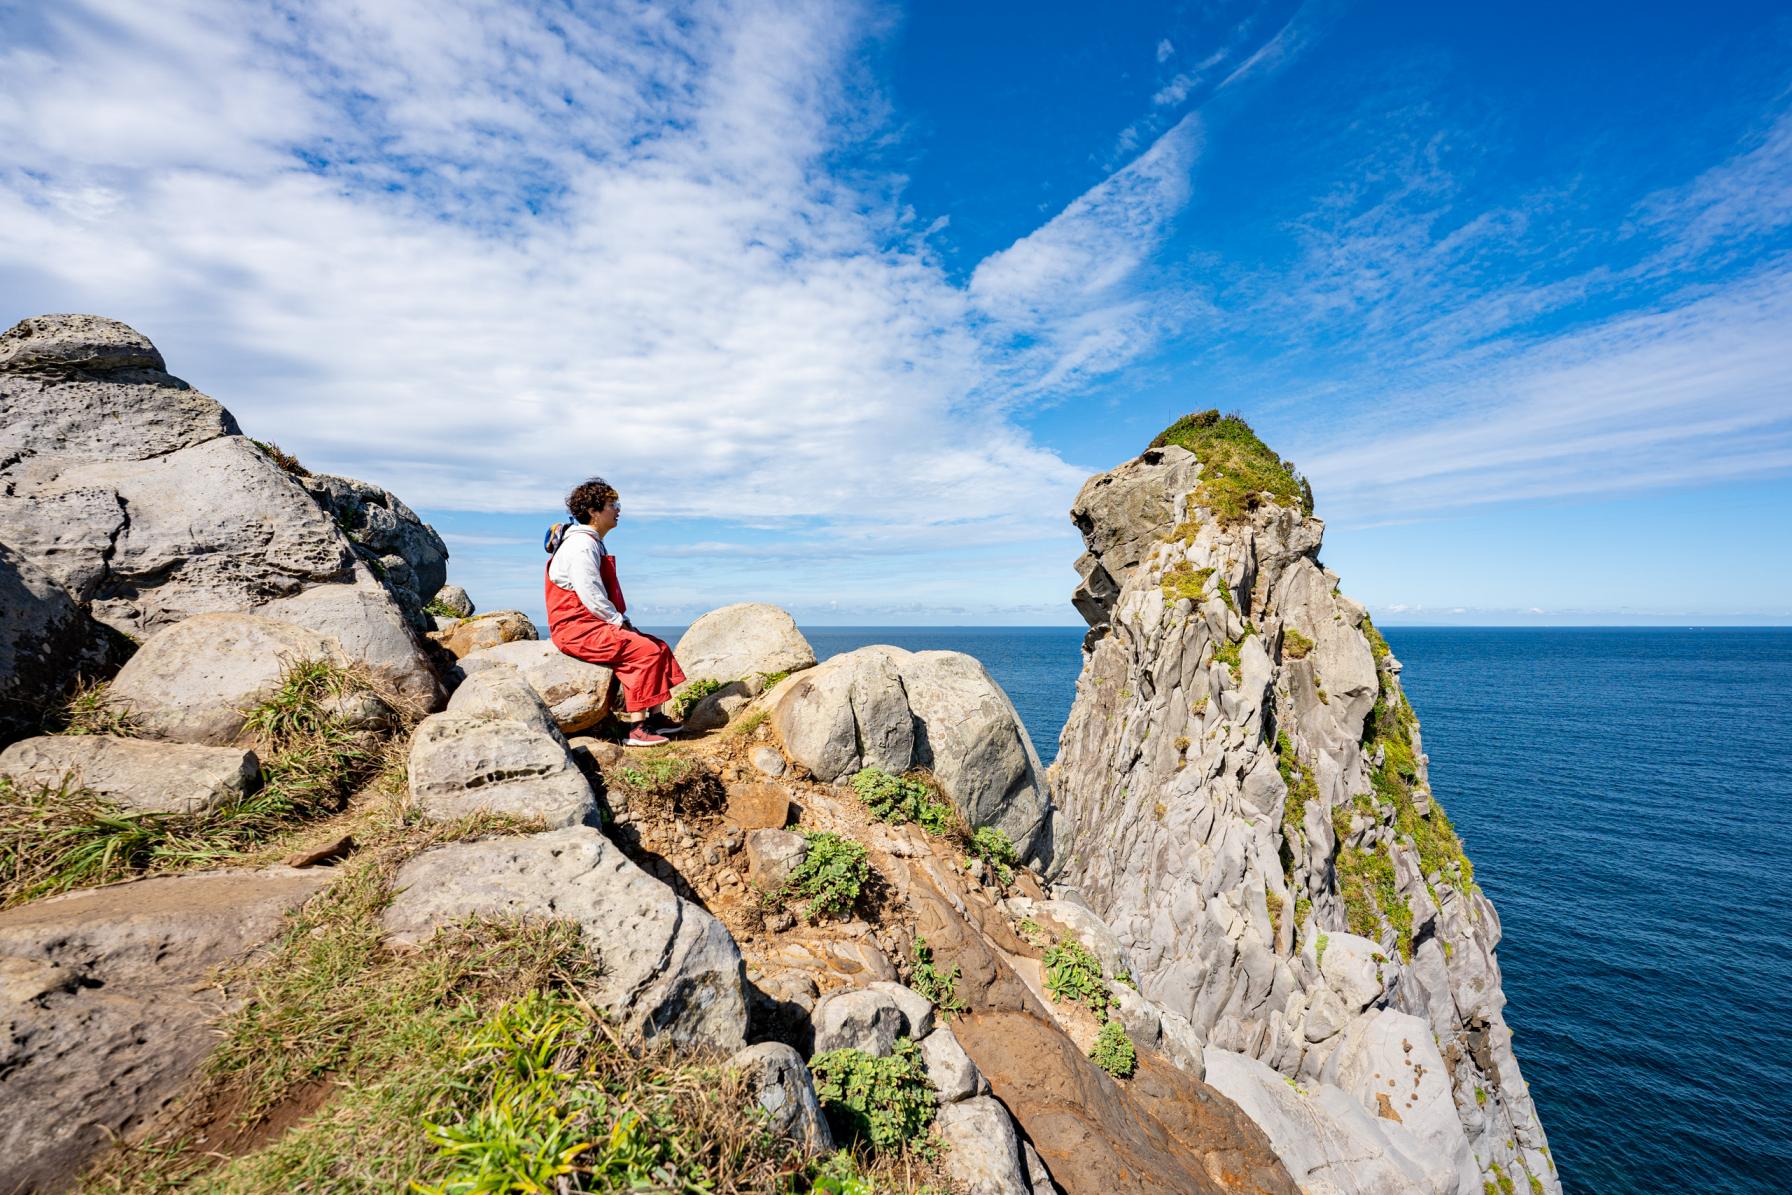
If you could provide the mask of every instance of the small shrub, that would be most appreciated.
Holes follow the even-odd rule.
[[[1028,917],[1020,920],[1018,927],[1022,936],[1031,943],[1035,943],[1044,937],[1044,930],[1037,921],[1032,918]]]
[[[1098,1017],[1106,1017],[1110,999],[1104,980],[1100,962],[1075,938],[1066,938],[1047,950],[1043,959],[1048,993],[1055,1002],[1071,1001],[1083,1004]]]
[[[809,1189],[810,1195],[877,1195],[872,1179],[862,1174],[855,1158],[847,1150],[839,1150],[813,1164]]]
[[[1284,901],[1276,892],[1265,890],[1266,906],[1272,930],[1272,939],[1279,938],[1280,925],[1284,907]]]
[[[966,1011],[967,1007],[956,994],[956,983],[961,970],[955,964],[942,971],[934,963],[932,950],[918,934],[913,947],[914,964],[909,986],[949,1017],[950,1013]]]
[[[1017,858],[1015,847],[1004,831],[994,826],[983,826],[976,830],[968,844],[971,854],[982,859],[994,871],[1001,883],[1005,885],[1011,881]]]
[[[307,469],[293,456],[285,452],[272,442],[250,439],[252,443],[265,455],[282,469],[293,476],[302,478],[311,476],[311,472]]]
[[[837,1127],[849,1138],[868,1141],[875,1151],[889,1151],[917,1141],[933,1119],[938,1103],[926,1076],[918,1044],[907,1038],[899,1039],[891,1056],[878,1058],[851,1047],[818,1053],[809,1062],[818,1100]]]
[[[725,792],[716,777],[701,760],[672,747],[659,747],[629,752],[626,765],[606,771],[606,783],[627,798],[630,808],[653,811],[664,816],[700,815],[715,812],[725,801]]]
[[[1129,1078],[1136,1070],[1136,1055],[1134,1047],[1118,1020],[1108,1020],[1101,1030],[1089,1054],[1092,1061],[1116,1078]]]
[[[1373,940],[1380,939],[1383,918],[1395,929],[1397,948],[1403,960],[1411,961],[1412,911],[1400,894],[1392,861],[1385,850],[1378,847],[1369,849],[1348,848],[1338,853],[1337,869],[1340,892],[1345,904],[1347,922],[1351,933]]]
[[[689,682],[673,700],[672,715],[680,721],[702,700],[731,683],[707,678],[700,678]]]
[[[1166,603],[1173,603],[1182,598],[1186,598],[1198,604],[1205,595],[1207,584],[1214,572],[1213,567],[1196,568],[1186,561],[1180,561],[1164,572],[1161,584],[1162,592]]]
[[[867,767],[855,774],[851,782],[853,788],[875,817],[884,822],[915,822],[928,832],[937,835],[948,835],[955,827],[955,813],[948,803],[936,799],[933,791],[924,780],[907,777],[898,777],[880,769]]]
[[[1297,660],[1307,658],[1314,646],[1314,642],[1300,631],[1292,627],[1286,627],[1283,633],[1283,654],[1286,659]]]
[[[1223,576],[1215,578],[1215,590],[1225,606],[1234,613],[1238,612],[1237,604],[1232,592]]]
[[[856,903],[869,876],[866,850],[862,844],[831,832],[809,832],[804,835],[808,850],[801,864],[792,872],[787,885],[789,891],[808,902],[809,916],[849,913]]]

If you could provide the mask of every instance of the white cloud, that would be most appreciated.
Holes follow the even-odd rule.
[[[1175,52],[1174,46],[1168,38],[1159,39],[1156,49],[1156,61],[1161,64],[1167,61]]]
[[[1161,227],[1185,197],[1193,133],[1179,131],[988,267],[970,294],[950,283],[889,196],[830,174],[826,157],[880,109],[855,67],[860,11],[826,4],[565,12],[472,4],[157,5],[91,0],[44,10],[0,55],[0,284],[28,309],[92,310],[126,319],[158,340],[174,369],[228,404],[250,432],[279,440],[318,467],[363,475],[430,509],[553,510],[569,479],[603,471],[642,512],[764,522],[820,520],[843,540],[877,529],[949,527],[969,540],[1065,534],[1062,513],[1084,476],[1005,420],[1012,399],[1127,360],[1145,339],[1128,276],[1144,260],[1132,239]],[[1080,270],[1072,297],[1038,295]]]

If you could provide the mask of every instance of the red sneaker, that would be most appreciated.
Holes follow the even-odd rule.
[[[621,742],[626,747],[647,747],[665,745],[670,741],[667,737],[653,732],[640,723],[635,723]]]

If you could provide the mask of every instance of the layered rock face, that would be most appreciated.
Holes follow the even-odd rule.
[[[1282,1160],[1329,1191],[1338,1173],[1355,1174],[1371,1189],[1480,1192],[1485,1173],[1523,1171],[1549,1192],[1560,1189],[1504,1020],[1498,963],[1499,922],[1431,789],[1416,717],[1399,687],[1400,666],[1365,614],[1317,559],[1324,525],[1291,502],[1255,495],[1245,509],[1209,494],[1197,455],[1172,444],[1089,480],[1072,511],[1088,547],[1074,604],[1091,625],[1075,702],[1050,779],[1063,824],[1057,845],[1057,872],[1105,919],[1129,954],[1143,994],[1189,1019],[1206,1040],[1214,1081],[1301,1146]],[[1213,1066],[1215,1050],[1258,1060],[1316,1095],[1303,1114],[1279,1110],[1246,1066]],[[1369,1134],[1356,1133],[1335,1102],[1341,1090],[1374,1120]],[[1328,1154],[1313,1123],[1344,1144]],[[1392,1186],[1367,1176],[1404,1175]]]
[[[80,314],[28,318],[0,336],[0,541],[19,557],[21,573],[45,576],[96,622],[139,639],[196,614],[250,610],[326,634],[413,699],[432,704],[440,698],[440,686],[412,631],[413,620],[363,555],[397,581],[438,584],[445,551],[438,538],[386,491],[337,478],[310,478],[317,496],[241,431],[226,408],[167,372],[162,355],[146,337],[118,321]]]

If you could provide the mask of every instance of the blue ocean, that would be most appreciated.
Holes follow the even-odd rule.
[[[1792,943],[1784,889],[1792,864],[1792,630],[1384,628],[1422,721],[1433,784],[1470,848],[1478,879],[1499,907],[1506,935],[1499,951],[1517,1048],[1568,1191],[1605,1195],[1670,1192],[1778,1193],[1792,1187]],[[1044,761],[1053,758],[1080,667],[1081,628],[812,628],[805,632],[822,657],[871,643],[963,651],[978,657],[1011,695]]]

